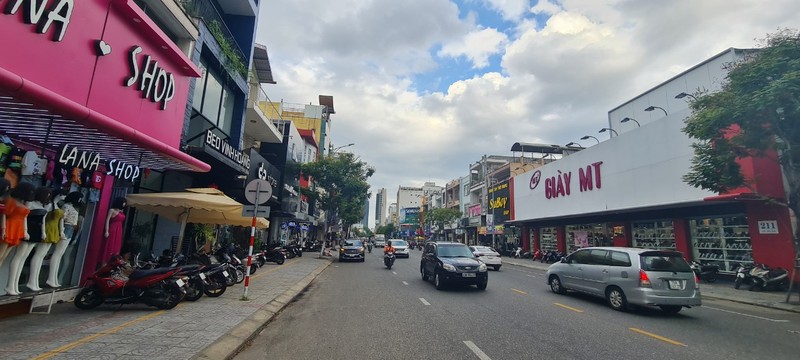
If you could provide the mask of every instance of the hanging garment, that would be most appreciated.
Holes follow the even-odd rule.
[[[30,211],[27,207],[21,205],[13,198],[9,197],[4,201],[5,207],[4,213],[6,216],[6,237],[2,240],[11,246],[17,246],[23,238],[25,233],[24,226],[24,222]]]

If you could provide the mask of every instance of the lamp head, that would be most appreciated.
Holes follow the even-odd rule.
[[[591,137],[587,135],[584,136],[579,139],[583,140],[587,140]]]
[[[632,119],[629,117],[626,117],[619,122],[624,123],[631,121]]]
[[[654,106],[650,106],[646,108],[645,107],[644,111],[649,111],[647,112],[655,110],[655,107]]]
[[[603,133],[607,131],[609,129],[607,128],[601,128],[599,131],[599,133]]]
[[[689,95],[685,92],[682,92],[678,94],[675,97],[675,99],[681,99]]]

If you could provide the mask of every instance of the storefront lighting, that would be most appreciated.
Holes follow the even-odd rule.
[[[650,106],[646,108],[643,110],[648,112],[653,111],[656,109],[659,109],[663,111],[665,114],[665,116],[668,116],[668,114],[666,110],[664,108],[656,106]]]
[[[581,136],[580,140],[589,140],[587,139],[591,138],[596,140],[599,145],[600,141],[598,138],[590,135],[586,135],[582,137]]]
[[[675,96],[675,99],[681,99],[688,96],[689,97],[696,101],[698,99],[693,95],[689,94],[685,92],[681,92]]]
[[[635,122],[638,128],[639,127],[641,126],[639,122],[638,121],[634,119],[629,117],[626,117],[619,122],[621,123],[625,123],[631,121]]]
[[[618,132],[616,130],[609,128],[604,127],[599,130],[598,133],[603,133],[607,131],[608,131],[612,132],[615,136],[619,136]]]

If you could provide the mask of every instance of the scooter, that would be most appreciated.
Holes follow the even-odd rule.
[[[764,264],[757,264],[750,272],[752,279],[753,286],[750,289],[751,291],[756,289],[763,290],[774,289],[780,291],[784,290],[788,285],[788,272],[782,268],[777,268],[773,269]]]
[[[719,271],[719,266],[714,264],[702,264],[696,261],[692,261],[690,264],[690,267],[698,278],[703,280],[709,283],[712,283],[716,281]]]
[[[370,243],[368,243],[367,248],[368,249],[368,253],[372,253],[371,252],[373,248],[372,244]]]
[[[749,284],[752,289],[753,283],[753,279],[751,274],[751,270],[755,267],[751,264],[744,265],[740,263],[736,263],[733,267],[736,273],[736,277],[734,281],[734,288],[739,289],[742,284]]]
[[[279,265],[282,265],[285,261],[286,257],[280,247],[273,247],[272,249],[268,249],[266,245],[261,247],[261,249],[256,258],[257,262],[262,266],[267,262],[274,262]]]
[[[384,256],[384,263],[387,269],[391,269],[395,261],[395,256],[394,252],[386,252]]]
[[[113,257],[107,264],[98,270],[88,278],[89,284],[81,290],[75,298],[74,305],[80,309],[92,309],[104,303],[119,304],[142,303],[162,309],[171,309],[184,299],[186,292],[185,288],[188,277],[176,275],[180,268],[159,268],[151,270],[135,270],[126,278],[122,273],[122,269],[128,263],[119,255]]]

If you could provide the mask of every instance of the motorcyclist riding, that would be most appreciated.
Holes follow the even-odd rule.
[[[367,241],[367,248],[369,253],[371,253],[373,247],[373,243],[372,240],[368,240],[370,241]]]
[[[386,241],[386,245],[384,247],[384,254],[391,253],[389,252],[393,253],[395,252],[395,248],[391,245],[391,241]]]

